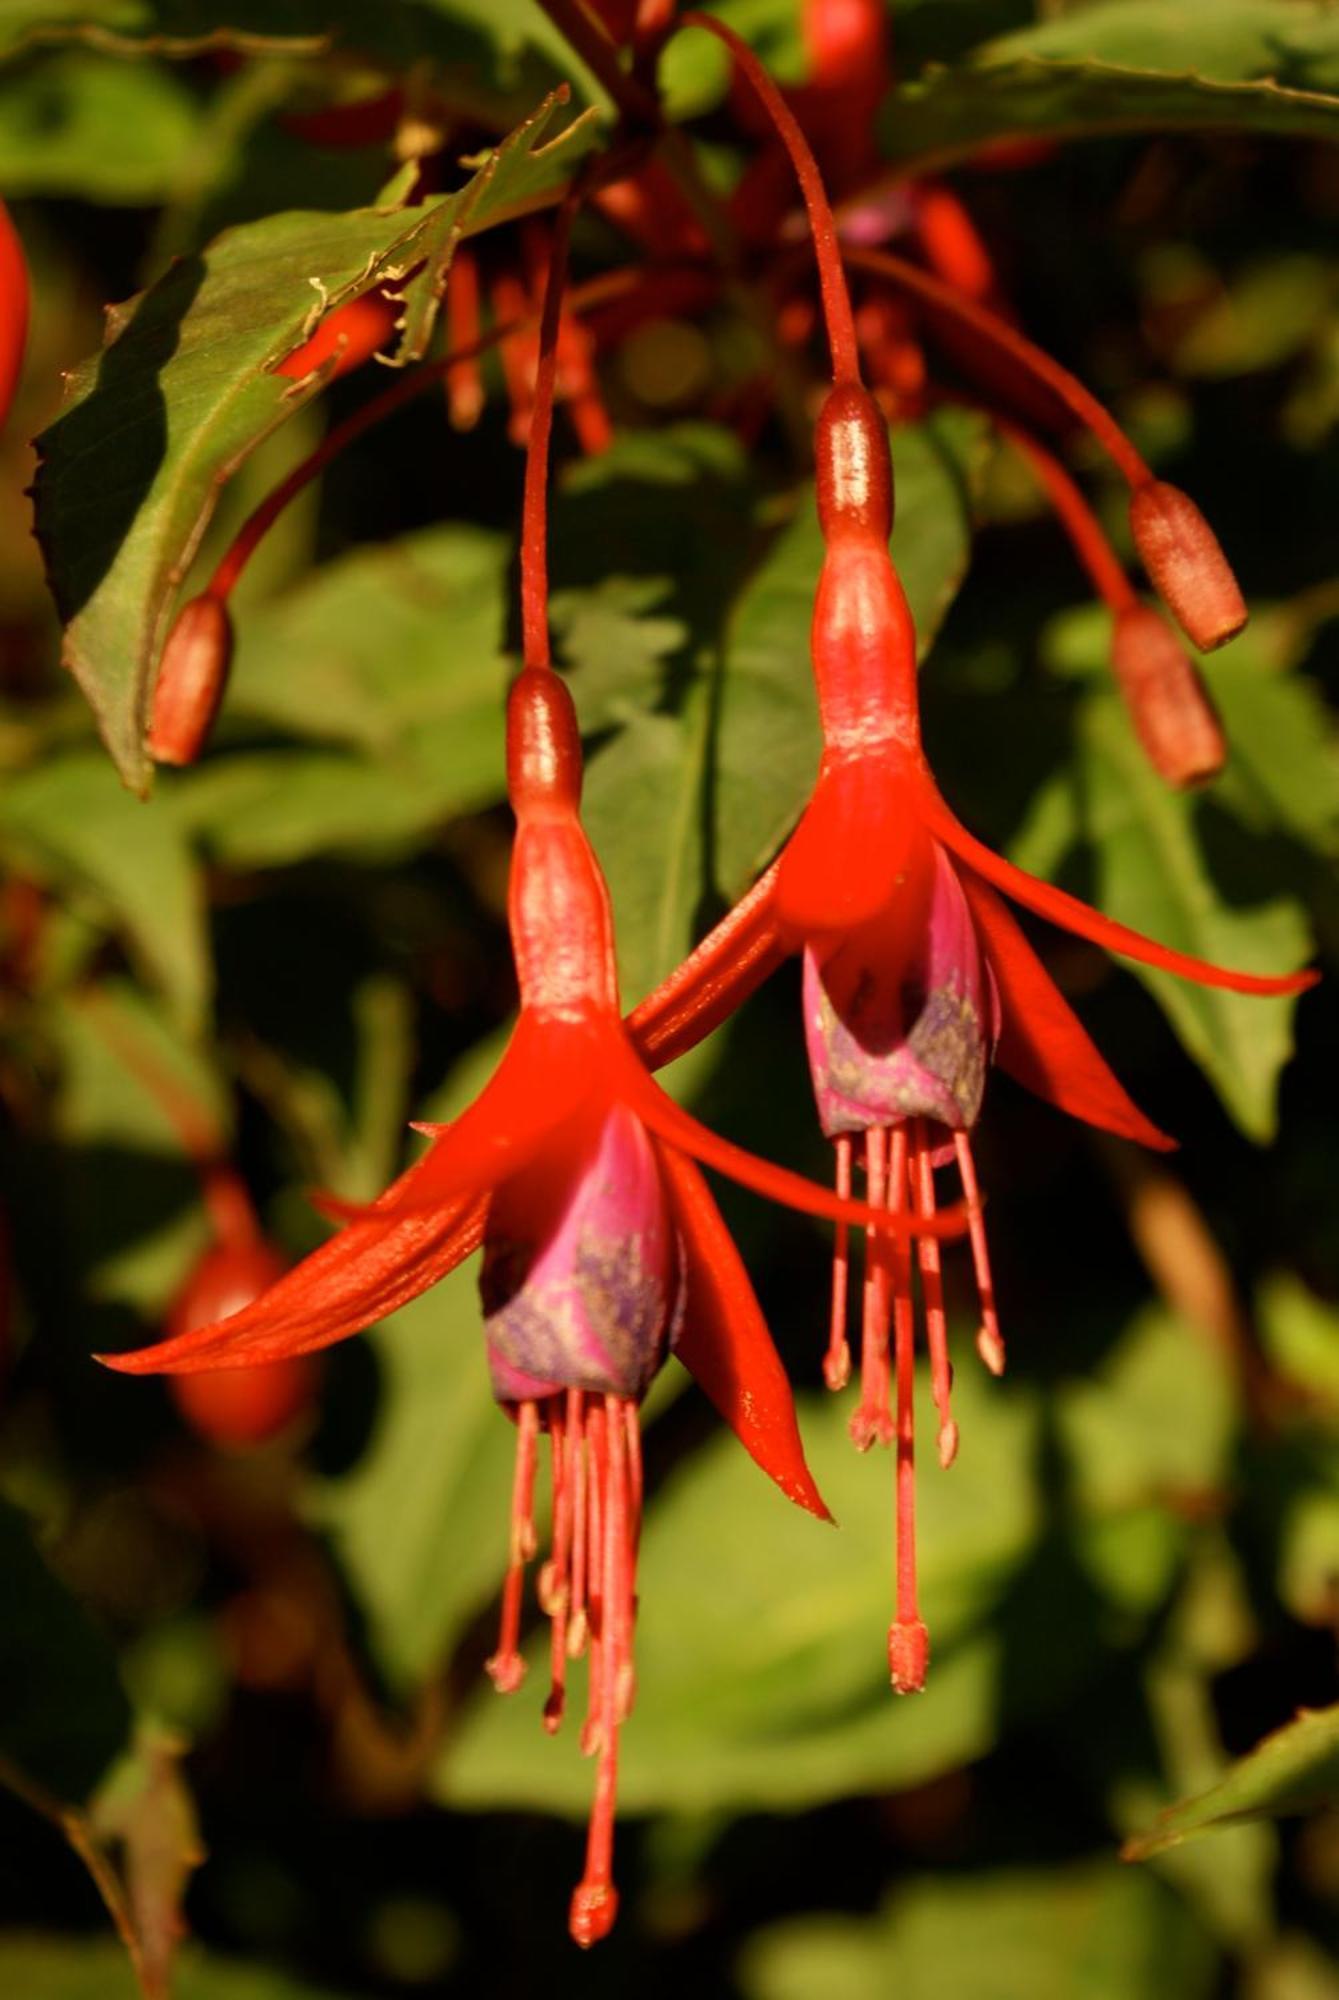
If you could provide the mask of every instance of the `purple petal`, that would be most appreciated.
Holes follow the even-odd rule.
[[[595,1123],[585,1123],[498,1189],[489,1212],[481,1282],[493,1392],[501,1403],[541,1397],[569,1387],[641,1399],[672,1341],[679,1286],[677,1239],[653,1143],[637,1115],[616,1103]]]
[[[900,918],[891,910],[821,965],[811,948],[805,951],[803,981],[806,1040],[820,1121],[828,1137],[922,1116],[954,1130],[968,1129],[978,1117],[997,1030],[997,1003],[990,971],[979,946],[966,900],[948,856],[936,845],[928,903],[912,918],[921,933],[910,942],[887,935]]]

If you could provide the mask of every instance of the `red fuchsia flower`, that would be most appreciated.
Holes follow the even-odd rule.
[[[475,1104],[450,1126],[428,1128],[430,1152],[331,1240],[240,1312],[139,1352],[101,1358],[127,1373],[194,1371],[308,1354],[380,1320],[437,1282],[482,1243],[486,1344],[495,1395],[517,1423],[517,1457],[500,1641],[487,1669],[500,1692],[517,1688],[525,1671],[519,1647],[524,1570],[537,1548],[534,1497],[541,1434],[549,1438],[553,1493],[551,1553],[539,1576],[539,1600],[551,1623],[551,1682],[544,1722],[556,1730],[564,1713],[568,1659],[589,1651],[588,1700],[581,1747],[599,1758],[584,1874],[571,1902],[570,1931],[585,1946],[606,1935],[617,1912],[611,1853],[620,1729],[633,1700],[634,1571],[642,1499],[637,1406],[669,1350],[678,1353],[763,1470],[800,1506],[827,1515],[804,1458],[788,1384],[743,1268],[694,1161],[701,1161],[802,1211],[898,1233],[923,1228],[953,1233],[961,1218],[885,1217],[749,1155],[703,1128],[656,1086],[621,1022],[608,888],[580,821],[581,750],[572,698],[551,668],[548,638],[544,484],[570,203],[552,256],[526,478],[521,593],[526,666],[508,701],[508,789],[517,821],[509,895],[509,922],[520,992],[520,1020],[498,1070]]]
[[[820,1121],[835,1145],[837,1191],[849,1195],[856,1164],[864,1165],[870,1204],[925,1224],[937,1209],[936,1169],[955,1162],[967,1204],[980,1307],[979,1354],[994,1374],[1005,1362],[971,1142],[992,1060],[1037,1094],[1085,1122],[1159,1149],[1173,1144],[1134,1105],[1041,965],[1000,892],[1079,937],[1205,985],[1258,994],[1296,993],[1315,981],[1311,972],[1273,978],[1229,971],[1157,944],[1005,862],[964,829],[940,794],[921,744],[914,627],[889,551],[893,487],[885,421],[860,379],[854,324],[827,200],[804,138],[756,60],[721,23],[690,17],[725,40],[770,106],[793,156],[811,212],[836,380],[817,421],[817,511],[827,548],[813,612],[812,651],[824,747],[811,802],[778,860],[689,960],[632,1014],[629,1024],[643,1053],[657,1065],[695,1045],[791,951],[803,954],[805,1031]],[[930,1643],[917,1603],[913,1418],[915,1310],[910,1237],[872,1241],[862,1283],[860,1400],[850,1428],[857,1447],[896,1442],[896,1613],[888,1638],[891,1681],[900,1693],[923,1687]],[[915,1246],[942,1465],[957,1451],[939,1244],[927,1234]],[[835,1389],[849,1378],[847,1231],[838,1229],[825,1377]]]
[[[494,1392],[518,1423],[517,1463],[501,1638],[488,1670],[499,1690],[515,1689],[524,1674],[519,1643],[524,1568],[536,1549],[533,1498],[540,1433],[548,1433],[553,1475],[553,1548],[540,1576],[540,1602],[552,1622],[552,1684],[544,1716],[555,1729],[564,1713],[566,1660],[590,1647],[589,1702],[582,1747],[600,1757],[585,1874],[572,1902],[572,1934],[585,1945],[607,1933],[616,1912],[610,1857],[620,1726],[632,1702],[633,1581],[641,1499],[636,1407],[670,1349],[689,1368],[757,1462],[798,1505],[827,1516],[803,1456],[788,1385],[745,1273],[694,1159],[806,1212],[878,1227],[881,1218],[717,1138],[660,1092],[633,1048],[619,1017],[608,893],[578,815],[580,751],[568,690],[547,666],[523,671],[509,698],[509,787],[518,819],[509,912],[521,994],[520,1021],[498,1071],[477,1102],[450,1126],[428,1128],[431,1151],[336,1236],[238,1313],[135,1353],[99,1357],[123,1373],[192,1372],[306,1355],[382,1319],[438,1281],[482,1243],[486,1339]]]

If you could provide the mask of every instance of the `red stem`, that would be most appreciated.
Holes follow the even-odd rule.
[[[1117,613],[1137,606],[1137,596],[1097,518],[1072,476],[1056,457],[1024,429],[991,412],[992,420],[1001,437],[1027,462],[1047,496],[1097,594]]]
[[[920,268],[889,252],[847,245],[845,254],[851,263],[888,279],[923,299],[934,309],[946,312],[1049,389],[1073,416],[1094,435],[1132,487],[1142,487],[1152,480],[1151,469],[1108,411],[1076,377],[989,309],[966,297]]]
[[[763,104],[790,156],[808,210],[832,357],[834,384],[860,384],[862,379],[853,317],[835,221],[816,160],[798,121],[754,52],[730,27],[712,17],[692,10],[682,16],[680,27],[699,26],[724,43]]]
[[[572,227],[585,183],[580,174],[559,207],[554,225],[540,327],[540,341],[525,470],[520,551],[520,584],[523,660],[530,667],[552,667],[548,625],[547,488],[559,331]]]

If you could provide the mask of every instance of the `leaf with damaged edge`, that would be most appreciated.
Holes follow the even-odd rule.
[[[463,190],[417,210],[282,214],[224,233],[199,256],[179,260],[152,289],[110,315],[108,346],[76,373],[71,402],[38,441],[37,526],[65,631],[64,659],[87,693],[124,782],[143,792],[151,771],[142,740],[153,672],[181,584],[224,481],[270,433],[323,386],[317,373],[296,384],[269,371],[306,336],[318,315],[427,258],[448,264],[457,233],[474,234],[558,185],[591,133],[583,120],[535,153],[557,101],[553,98],[499,147]],[[439,299],[438,292],[415,303],[415,337],[427,339]]]

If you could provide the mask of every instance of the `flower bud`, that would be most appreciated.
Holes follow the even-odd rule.
[[[225,600],[207,592],[189,601],[177,615],[164,649],[155,686],[147,745],[150,755],[158,762],[181,766],[195,762],[206,743],[225,690],[233,649],[233,630]]]
[[[318,1363],[306,1355],[268,1362],[168,1376],[168,1390],[176,1407],[197,1433],[216,1445],[239,1449],[263,1443],[285,1429],[311,1405],[318,1377]],[[173,1338],[242,1310],[285,1273],[286,1264],[270,1246],[258,1238],[247,1242],[216,1244],[203,1254],[170,1310],[166,1331]]]
[[[1208,781],[1223,768],[1228,751],[1217,713],[1197,667],[1158,613],[1141,605],[1124,610],[1116,617],[1112,643],[1112,665],[1141,744],[1152,765],[1170,785],[1183,789]]]
[[[616,1102],[581,1141],[550,1149],[499,1187],[490,1205],[481,1282],[490,1370],[495,1397],[507,1404],[542,1398],[571,1388],[641,1399],[663,1360],[675,1331],[678,1248],[653,1144],[637,1115]]]
[[[1200,651],[1208,652],[1225,643],[1245,625],[1248,614],[1239,586],[1214,533],[1195,503],[1179,487],[1151,480],[1135,489],[1130,504],[1131,529],[1147,573],[1187,636]]]

